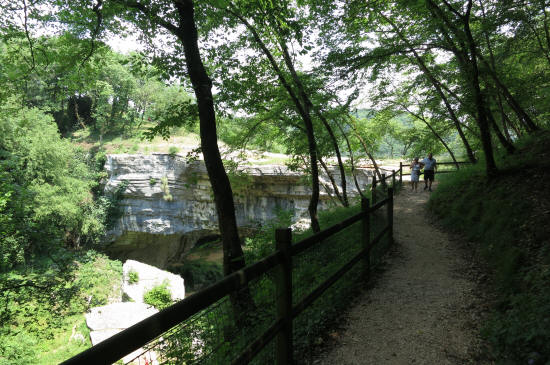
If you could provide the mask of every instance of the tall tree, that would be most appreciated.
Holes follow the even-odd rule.
[[[183,0],[163,2],[152,1],[116,0],[109,2],[98,1],[90,8],[87,2],[72,2],[61,0],[56,2],[58,13],[54,20],[66,23],[76,31],[88,31],[91,35],[90,52],[93,52],[96,39],[102,35],[102,31],[111,27],[115,28],[120,25],[119,18],[128,21],[142,31],[143,38],[148,38],[152,31],[162,30],[165,34],[176,38],[174,53],[180,51],[185,58],[186,73],[182,73],[180,69],[170,70],[176,74],[188,74],[196,97],[200,126],[201,148],[212,188],[224,250],[224,273],[229,274],[243,267],[245,263],[237,228],[232,190],[222,162],[217,142],[216,121],[212,91],[212,82],[201,59],[195,15],[195,3],[191,0]]]

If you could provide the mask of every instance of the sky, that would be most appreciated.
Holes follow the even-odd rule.
[[[131,36],[124,38],[116,36],[117,37],[112,37],[106,40],[106,43],[115,51],[119,53],[128,54],[133,51],[143,51],[144,47],[140,43],[137,36]]]

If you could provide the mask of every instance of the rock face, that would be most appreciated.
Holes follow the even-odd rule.
[[[179,276],[166,271],[161,270],[155,267],[133,260],[127,260],[123,266],[123,282],[122,289],[124,294],[135,302],[143,302],[143,295],[155,286],[160,285],[164,282],[168,282],[168,288],[174,301],[184,299],[185,293],[184,280]],[[130,280],[131,274],[129,273],[134,273],[135,283]]]
[[[171,260],[175,260],[194,245],[202,237],[218,233],[216,211],[206,169],[202,161],[187,162],[184,157],[164,154],[141,155],[120,154],[108,156],[105,168],[108,174],[106,191],[114,192],[125,180],[127,184],[121,203],[121,216],[108,236],[108,251],[122,259],[131,258],[163,268]],[[240,227],[254,227],[276,217],[276,210],[281,209],[294,211],[294,221],[307,217],[307,207],[309,203],[310,191],[307,180],[300,174],[281,166],[266,165],[247,168],[232,181],[235,198],[237,222]],[[323,209],[331,205],[333,201],[327,192],[331,190],[329,180],[321,175],[321,192],[319,208]],[[359,186],[366,186],[371,171],[358,169]],[[357,193],[350,177],[347,186],[351,196]],[[334,171],[334,176],[339,184],[338,171]]]

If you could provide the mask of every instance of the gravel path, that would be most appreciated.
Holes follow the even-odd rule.
[[[435,226],[424,210],[430,193],[422,191],[413,194],[407,185],[396,197],[394,221],[396,245],[386,263],[386,268],[375,281],[374,287],[365,292],[350,311],[344,329],[331,334],[337,343],[314,364],[378,364],[401,365],[420,364],[433,365],[482,364],[477,355],[480,342],[477,337],[480,297],[472,273],[472,265],[465,257],[463,245]]]

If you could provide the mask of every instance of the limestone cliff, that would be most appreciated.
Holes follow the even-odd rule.
[[[119,154],[108,156],[105,168],[108,174],[105,190],[113,192],[124,180],[128,183],[121,202],[122,215],[108,236],[109,250],[120,257],[136,259],[164,268],[169,260],[177,260],[178,256],[192,247],[199,238],[217,233],[217,219],[212,194],[205,167],[202,161],[189,162],[182,156],[163,154],[142,155]],[[237,221],[240,227],[255,227],[275,217],[276,209],[293,210],[295,221],[307,217],[307,209],[310,193],[308,182],[301,174],[290,171],[284,166],[265,165],[249,167],[239,173],[232,183],[235,195]],[[333,203],[326,189],[322,189],[319,209],[325,208]],[[358,178],[363,187],[367,182],[371,171],[359,169]],[[348,189],[351,195],[357,194],[353,185],[349,180]],[[322,176],[322,184],[329,187],[329,181]],[[336,169],[333,174],[340,181]]]

